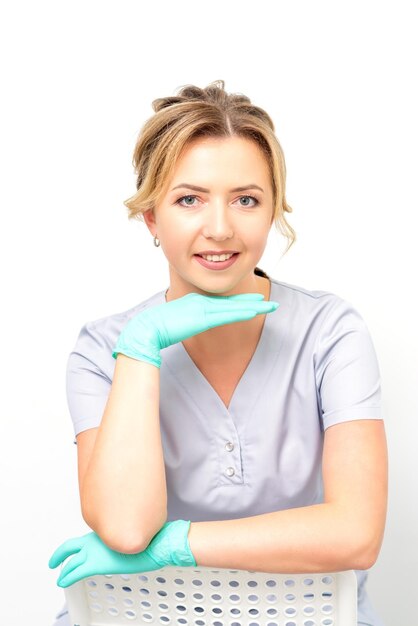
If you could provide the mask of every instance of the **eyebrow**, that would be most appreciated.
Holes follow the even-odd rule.
[[[171,189],[171,191],[180,188],[185,188],[203,192],[209,193],[210,190],[205,188],[190,184],[182,183]],[[237,187],[229,191],[232,192],[242,191],[250,189],[258,189],[264,193],[264,190],[259,186],[255,184],[249,184],[249,185]]]

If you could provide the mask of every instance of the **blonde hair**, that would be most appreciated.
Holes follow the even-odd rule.
[[[272,182],[275,225],[288,240],[287,252],[296,239],[296,233],[286,220],[285,213],[292,213],[292,208],[286,203],[285,192],[286,170],[284,154],[275,133],[273,121],[265,110],[252,104],[248,97],[240,93],[229,94],[224,90],[225,82],[219,79],[202,89],[194,85],[186,85],[179,88],[177,95],[159,98],[151,102],[155,114],[147,120],[141,129],[134,149],[133,160],[134,169],[137,176],[137,193],[124,202],[129,211],[128,219],[137,219],[144,222],[143,213],[149,209],[153,210],[165,193],[167,185],[172,178],[178,158],[188,143],[199,137],[213,137],[224,138],[235,136],[246,138],[256,142],[266,156],[270,169]]]

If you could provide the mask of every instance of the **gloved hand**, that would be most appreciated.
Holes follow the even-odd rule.
[[[126,554],[115,551],[106,546],[95,532],[90,532],[85,535],[67,540],[56,549],[49,560],[49,565],[51,569],[55,568],[69,556],[75,554],[71,559],[62,569],[57,582],[57,586],[65,588],[82,579],[97,574],[124,574],[150,571],[173,565],[184,566],[196,566],[196,562],[190,548],[188,534],[191,521],[176,520],[171,522],[167,522],[153,538],[145,550],[136,554]]]
[[[239,321],[248,320],[259,314],[264,314],[276,310],[279,304],[273,301],[263,301],[263,294],[253,293],[211,297],[195,293],[190,293],[182,297],[142,311],[130,320],[123,329],[118,339],[112,355],[116,359],[118,353],[122,353],[132,358],[148,362],[159,368],[161,364],[160,350],[195,335],[214,327]]]

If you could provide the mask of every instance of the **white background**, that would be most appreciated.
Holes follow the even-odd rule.
[[[10,626],[49,626],[63,603],[63,591],[54,584],[59,572],[48,570],[48,557],[62,540],[89,531],[79,512],[75,444],[65,396],[65,363],[84,322],[128,309],[169,284],[165,260],[143,223],[128,221],[123,201],[134,193],[135,183],[131,159],[138,130],[152,113],[151,100],[173,94],[183,84],[194,83],[202,87],[217,79],[225,79],[227,92],[243,92],[270,113],[285,154],[288,173],[286,198],[295,211],[288,218],[299,240],[283,259],[284,240],[273,228],[261,267],[275,278],[311,289],[327,289],[352,302],[367,322],[378,354],[382,377],[384,411],[390,456],[390,498],[385,541],[378,561],[370,573],[369,594],[387,626],[414,623],[418,536],[417,485],[416,315],[417,101],[416,87],[417,23],[413,16],[414,2],[257,1],[165,2],[160,1],[4,2],[0,17],[1,97],[1,361],[1,622]]]

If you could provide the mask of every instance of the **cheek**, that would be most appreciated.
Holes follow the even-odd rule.
[[[247,246],[255,251],[259,251],[265,248],[268,236],[268,232],[266,229],[262,229],[255,227],[247,233],[246,240]]]
[[[174,228],[171,231],[167,230],[161,243],[163,247],[163,251],[167,259],[170,263],[175,265],[184,260],[185,260],[191,249],[189,241],[185,235]]]
[[[166,238],[164,241],[164,253],[168,261],[178,261],[182,247],[181,246],[181,239],[177,239],[177,241],[170,239],[170,240]]]
[[[193,249],[193,245],[196,238],[196,230],[190,222],[187,223],[174,219],[164,221],[164,226],[161,230],[161,234],[165,244],[165,250],[171,254],[178,255],[179,252],[186,254],[188,250]]]

